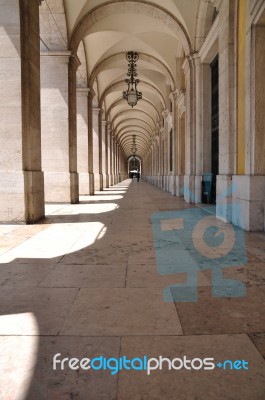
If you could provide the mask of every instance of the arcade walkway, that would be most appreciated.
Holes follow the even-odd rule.
[[[190,208],[184,201],[146,183],[127,180],[92,197],[82,197],[79,205],[55,204],[47,206],[47,219],[43,222],[33,226],[11,225],[0,225],[0,399],[55,400],[161,400],[165,399],[192,400],[228,400],[261,400],[265,398],[265,263],[265,234],[246,233],[248,265],[229,268],[224,272],[225,277],[239,279],[247,286],[246,298],[220,298],[211,296],[211,270],[200,271],[198,279],[198,302],[164,302],[163,290],[170,285],[185,282],[185,273],[161,275],[157,271],[151,220],[151,214]],[[247,360],[250,369],[232,371],[219,368],[209,371],[170,370],[153,371],[149,377],[144,371],[123,371],[113,376],[109,371],[73,371],[67,365],[63,371],[53,371],[52,366],[53,355],[61,352],[61,358],[119,357],[124,355],[129,359],[137,357],[198,358],[214,358],[217,363],[226,360]],[[172,226],[163,224],[162,232],[170,231]],[[163,238],[156,243],[158,251],[163,244]]]

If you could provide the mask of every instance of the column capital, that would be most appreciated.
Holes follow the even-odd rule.
[[[45,52],[40,52],[41,62],[52,63],[58,62],[59,63],[69,63],[71,55],[72,55],[71,51],[49,51]]]
[[[193,62],[194,62],[195,66],[201,64],[201,59],[199,53],[193,53],[190,58]]]
[[[165,137],[165,131],[163,127],[161,127],[159,133],[160,131],[160,135],[163,140]]]
[[[77,87],[76,90],[78,95],[82,96],[83,95],[84,97],[89,95],[90,90],[89,88]]]
[[[95,95],[95,91],[91,88],[89,86],[88,91],[88,95],[89,99],[91,99],[92,100]]]
[[[173,102],[175,101],[179,94],[180,90],[178,89],[177,89],[173,91],[169,94],[169,99]]]
[[[72,64],[76,71],[77,71],[78,67],[82,64],[81,63],[77,55],[78,54],[71,54],[70,59],[71,64]]]
[[[98,107],[93,107],[92,110],[93,112],[98,114],[99,116],[101,113],[102,109]]]
[[[183,63],[182,67],[185,75],[189,72],[192,67],[200,62],[200,55],[199,57],[198,53],[195,53],[191,55],[187,57],[186,57]]]

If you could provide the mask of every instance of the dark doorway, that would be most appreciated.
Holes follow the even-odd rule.
[[[218,55],[211,64],[211,125],[211,171],[213,175],[212,178],[212,185],[211,202],[216,204],[216,177],[219,173],[219,76],[218,59]]]

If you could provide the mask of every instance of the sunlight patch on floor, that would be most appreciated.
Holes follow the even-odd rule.
[[[49,259],[73,252],[94,244],[96,240],[103,237],[106,231],[104,231],[105,225],[100,222],[83,222],[79,223],[66,223],[49,225],[44,231],[38,233],[9,251],[0,256],[0,263],[6,263],[11,262],[16,259],[26,258],[27,259]]]
[[[0,316],[0,329],[1,333],[0,344],[0,374],[2,378],[0,390],[0,399],[25,400],[31,383],[36,366],[39,343],[39,330],[36,318],[33,313],[30,312],[26,313]],[[30,336],[21,336],[25,331],[25,327],[34,333]],[[4,336],[6,335],[13,335],[11,336]]]

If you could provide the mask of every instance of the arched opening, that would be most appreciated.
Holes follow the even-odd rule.
[[[137,175],[140,174],[141,176],[141,158],[137,156],[132,156],[128,158],[128,177],[132,179],[135,178],[137,178]]]

